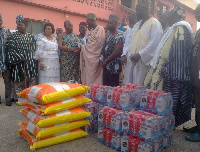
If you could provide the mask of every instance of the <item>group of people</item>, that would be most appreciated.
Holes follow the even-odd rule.
[[[175,7],[169,12],[163,13],[158,20],[150,16],[150,0],[140,0],[136,7],[136,13],[129,16],[129,27],[125,32],[117,29],[125,29],[122,27],[118,28],[119,22],[119,17],[115,15],[110,15],[105,29],[96,23],[96,15],[92,13],[87,14],[86,22],[80,22],[79,29],[80,34],[78,35],[73,32],[73,26],[72,22],[68,20],[64,22],[65,32],[60,29],[56,30],[57,36],[53,35],[55,30],[53,24],[48,22],[44,24],[44,32],[34,37],[33,35],[26,32],[27,21],[22,18],[17,20],[17,31],[11,34],[8,29],[2,26],[2,18],[0,15],[0,72],[2,72],[6,87],[5,89],[6,105],[10,106],[15,99],[15,92],[19,92],[23,89],[38,83],[60,82],[66,82],[71,81],[87,85],[96,84],[102,84],[110,86],[119,86],[120,82],[120,75],[123,71],[123,83],[141,84],[146,86],[150,89],[169,92],[173,95],[173,112],[175,116],[175,127],[179,126],[187,121],[191,119],[191,109],[193,105],[193,100],[195,101],[197,126],[190,128],[184,128],[184,131],[194,133],[185,138],[190,141],[200,141],[200,44],[200,31],[197,31],[194,40],[191,26],[188,22],[184,21],[186,13],[184,9],[180,7]],[[197,21],[200,21],[200,4],[195,11]],[[85,35],[88,28],[89,34]],[[38,74],[38,82],[36,80]]]

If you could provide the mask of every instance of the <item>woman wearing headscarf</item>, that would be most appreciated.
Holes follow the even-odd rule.
[[[185,18],[185,11],[180,7],[174,7],[169,15],[169,25],[170,27],[163,37],[157,48],[154,58],[150,62],[151,67],[145,79],[144,84],[148,86],[148,88],[158,90],[162,90],[166,92],[171,92],[173,99],[173,112],[175,116],[175,125],[176,127],[190,120],[191,116],[192,98],[192,94],[191,79],[189,69],[191,62],[192,40],[192,30],[190,24],[184,21],[180,21]]]

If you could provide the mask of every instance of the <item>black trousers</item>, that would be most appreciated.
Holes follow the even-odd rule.
[[[196,108],[195,119],[197,126],[198,133],[200,134],[200,88],[195,87],[194,90],[194,94],[195,106]]]
[[[5,100],[7,101],[11,101],[11,97],[12,91],[11,92],[12,87],[11,89],[12,85],[11,87],[10,73],[10,70],[7,70],[2,73],[4,81],[5,87]]]
[[[103,71],[103,84],[109,86],[114,87],[119,86],[119,74],[110,74],[106,68],[104,68]]]

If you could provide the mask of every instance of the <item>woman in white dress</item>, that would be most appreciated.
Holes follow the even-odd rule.
[[[39,84],[47,83],[52,82],[60,82],[60,68],[59,57],[58,44],[56,38],[53,36],[51,35],[54,33],[55,29],[54,30],[54,25],[50,23],[46,23],[44,26],[44,34],[37,38],[36,46],[37,44],[37,46],[35,54],[36,59],[38,59],[39,69]]]

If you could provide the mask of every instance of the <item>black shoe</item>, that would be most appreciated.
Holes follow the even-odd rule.
[[[12,106],[12,102],[10,101],[6,101],[6,106]]]
[[[187,141],[196,142],[200,142],[200,134],[196,132],[197,133],[194,133],[189,136],[187,136],[185,137]]]
[[[185,132],[194,133],[197,131],[197,126],[195,126],[191,128],[187,128],[183,127],[183,131]]]
[[[11,97],[11,101],[14,102],[18,102],[18,99],[12,98]]]

